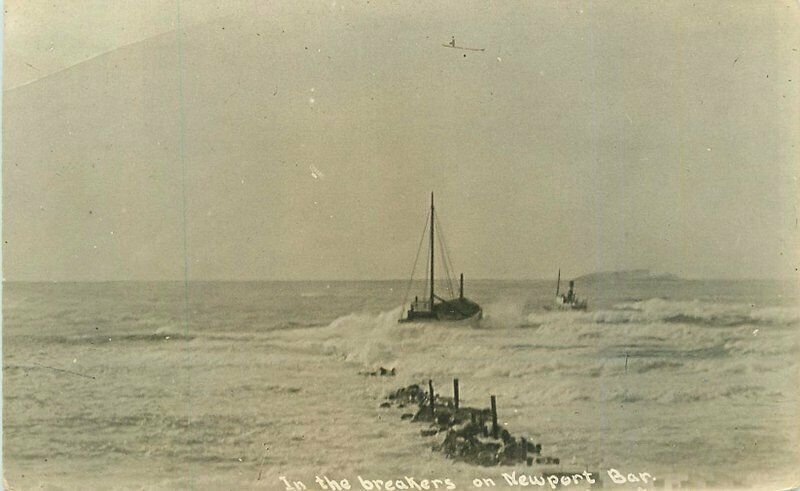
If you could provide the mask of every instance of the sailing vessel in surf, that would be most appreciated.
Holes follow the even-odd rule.
[[[581,299],[576,296],[574,292],[574,281],[569,281],[569,289],[567,293],[559,295],[560,289],[560,270],[559,268],[555,300],[556,308],[562,310],[586,310],[588,306],[588,303],[586,299]]]
[[[431,201],[430,214],[426,228],[429,232],[429,244],[428,267],[425,272],[430,272],[426,282],[426,297],[421,299],[417,295],[405,313],[405,317],[398,322],[458,321],[469,319],[480,319],[482,315],[482,309],[477,303],[464,297],[464,275],[460,274],[458,296],[455,297],[449,273],[451,268],[442,237],[441,228],[438,228],[442,262],[444,266],[446,277],[446,285],[451,298],[447,299],[438,295],[435,289],[435,256],[436,216],[434,204],[434,196],[431,192]],[[413,271],[409,287],[413,281]],[[420,250],[423,244],[420,240]],[[419,248],[416,256],[419,258]],[[413,268],[416,269],[416,260]]]

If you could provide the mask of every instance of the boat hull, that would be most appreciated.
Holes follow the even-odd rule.
[[[583,311],[587,310],[588,304],[586,300],[581,300],[567,301],[562,297],[556,297],[555,302],[555,308],[559,310],[572,310]]]
[[[478,304],[466,298],[463,297],[435,304],[432,310],[411,310],[407,311],[406,317],[400,320],[400,322],[454,322],[469,319],[482,319],[482,309]]]

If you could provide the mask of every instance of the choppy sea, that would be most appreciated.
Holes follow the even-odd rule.
[[[436,437],[421,437],[420,425],[401,420],[396,410],[379,408],[384,397],[397,387],[430,379],[447,395],[453,377],[460,378],[462,404],[487,407],[490,394],[497,397],[500,423],[511,432],[541,443],[546,454],[560,457],[563,470],[647,472],[668,483],[694,487],[782,489],[800,484],[800,370],[800,312],[796,283],[771,281],[693,281],[653,279],[620,283],[598,281],[577,286],[579,295],[589,297],[588,312],[549,312],[554,284],[544,281],[468,281],[466,295],[484,306],[484,319],[475,325],[397,324],[406,287],[405,282],[240,282],[178,283],[5,283],[3,293],[3,445],[5,481],[11,489],[285,489],[281,476],[316,489],[315,476],[348,481],[358,490],[358,479],[451,479],[458,489],[472,489],[473,478],[495,477],[499,488],[508,489],[500,472],[537,473],[537,467],[483,468],[451,461],[430,449]],[[380,367],[397,369],[395,378],[365,375]]]

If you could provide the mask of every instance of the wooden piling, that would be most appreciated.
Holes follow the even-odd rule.
[[[454,378],[453,381],[454,400],[454,404],[455,410],[459,410],[459,382],[458,378]]]
[[[497,413],[496,404],[496,398],[493,394],[490,397],[491,406],[492,420],[492,437],[497,439],[498,433]]]
[[[433,417],[435,416],[434,401],[435,398],[433,385],[432,380],[429,379],[429,388],[430,404],[430,408],[431,416]]]

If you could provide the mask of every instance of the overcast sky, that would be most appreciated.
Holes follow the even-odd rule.
[[[794,1],[736,2],[473,2],[231,1],[55,2],[6,0],[3,84],[3,261],[6,280],[182,279],[187,266],[189,279],[375,279],[407,277],[419,242],[431,191],[436,191],[438,212],[456,269],[473,278],[551,278],[559,266],[567,277],[595,271],[644,268],[691,277],[798,277],[798,174],[800,9]],[[457,45],[485,49],[479,52],[445,48],[453,35]]]

